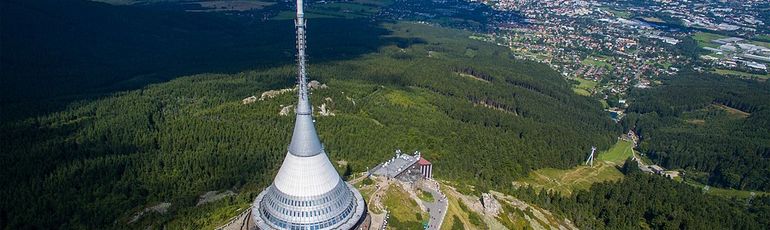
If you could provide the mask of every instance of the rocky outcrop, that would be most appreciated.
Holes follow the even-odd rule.
[[[216,201],[224,198],[229,196],[233,196],[236,195],[233,191],[227,190],[220,193],[216,191],[210,191],[200,196],[196,205],[197,206]]]
[[[253,103],[257,101],[257,97],[255,96],[252,96],[245,98],[242,100],[242,104],[244,104],[244,105]]]
[[[319,115],[322,116],[335,116],[335,115],[331,110],[327,108],[326,103],[323,103],[319,108]]]
[[[329,87],[325,84],[323,84],[315,80],[313,80],[308,83],[308,87],[312,90],[319,89],[325,89]]]
[[[262,93],[259,99],[260,101],[264,101],[264,100],[273,98],[278,96],[284,93],[296,91],[296,88],[286,88],[288,89],[272,90],[266,91]]]
[[[494,195],[501,202],[506,203],[512,207],[521,211],[524,215],[523,217],[527,220],[528,224],[534,229],[570,230],[574,230],[578,229],[572,222],[572,221],[566,218],[562,218],[545,209],[529,204],[512,196],[503,194],[495,191],[490,191],[490,194]],[[509,215],[513,215],[513,213],[506,213]]]
[[[293,92],[297,90],[296,86],[295,88],[288,88],[276,90],[269,90],[262,93],[258,100],[263,101],[269,99],[274,98],[288,92]],[[308,83],[308,87],[312,90],[319,89],[324,89],[328,88],[328,86],[319,82],[315,80],[312,81]],[[252,96],[245,99],[243,99],[243,103],[246,104],[252,103],[255,101],[251,98],[255,96]],[[247,102],[247,99],[248,99],[249,102]]]
[[[322,116],[335,116],[335,113],[329,107],[326,103],[324,103],[319,106],[319,115]],[[332,98],[326,96],[325,101],[329,103],[333,103],[333,102]]]
[[[284,106],[282,105],[280,106],[282,107],[279,113],[280,116],[288,116],[292,111],[293,105]]]
[[[142,216],[150,212],[154,212],[162,214],[166,213],[168,209],[171,205],[171,203],[163,202],[151,207],[146,208],[139,212],[135,214],[132,218],[128,223],[130,224],[135,222],[139,220]]]
[[[496,216],[500,213],[501,207],[500,203],[494,198],[494,196],[488,193],[482,193],[481,199],[482,207],[483,205],[483,210],[486,215]]]

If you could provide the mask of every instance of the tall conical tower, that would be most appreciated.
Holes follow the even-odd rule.
[[[288,152],[272,184],[259,194],[253,203],[251,216],[258,229],[355,229],[365,217],[365,203],[360,193],[352,186],[343,181],[331,163],[324,150],[315,129],[312,114],[312,108],[309,99],[306,75],[305,50],[305,23],[302,0],[297,0],[297,12],[295,26],[297,31],[298,69],[298,103],[296,109],[296,119],[291,142],[288,148]]]

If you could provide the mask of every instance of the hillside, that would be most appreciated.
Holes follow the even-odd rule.
[[[658,88],[634,92],[635,101],[629,109],[630,113],[624,121],[624,126],[635,130],[642,138],[639,150],[647,155],[656,163],[668,168],[685,170],[686,178],[714,186],[746,190],[770,191],[770,142],[770,83],[715,76],[708,74],[696,74],[692,73],[665,80],[665,85]]]
[[[44,0],[29,1],[11,0],[0,2],[0,82],[0,104],[4,109],[0,110],[0,120],[14,120],[64,110],[69,103],[106,97],[115,92],[136,89],[155,83],[163,82],[182,76],[200,73],[237,73],[248,69],[277,67],[293,63],[294,43],[292,37],[294,33],[292,20],[262,20],[263,15],[270,16],[289,8],[290,3],[276,4],[240,14],[228,14],[212,12],[187,12],[175,5],[117,6],[83,0],[66,1]],[[308,42],[311,47],[318,47],[311,51],[313,62],[354,58],[362,54],[377,51],[378,47],[395,42],[381,38],[388,32],[366,19],[318,18],[308,27],[317,36],[310,36]],[[358,39],[338,39],[344,36]]]
[[[7,228],[140,228],[164,225],[173,229],[212,227],[233,216],[270,182],[286,150],[292,118],[278,114],[283,107],[295,102],[291,93],[244,105],[240,100],[253,95],[258,97],[265,91],[292,88],[294,80],[293,64],[274,65],[232,74],[198,74],[76,103],[56,112],[2,124],[2,178],[2,215]],[[388,157],[394,149],[419,150],[436,164],[436,176],[457,182],[494,188],[501,187],[539,167],[568,168],[580,163],[592,144],[606,150],[620,130],[603,112],[599,103],[573,93],[569,83],[544,65],[516,60],[507,49],[470,39],[468,32],[410,23],[383,23],[364,26],[375,31],[387,31],[374,38],[380,48],[355,48],[372,36],[353,36],[323,30],[334,25],[319,20],[311,30],[310,39],[335,40],[333,36],[345,36],[347,44],[361,55],[344,55],[345,59],[322,59],[310,65],[311,78],[329,86],[313,91],[312,99],[315,106],[325,105],[335,116],[316,116],[318,129],[332,160],[346,160],[354,171],[361,171]],[[196,207],[198,197],[208,191],[234,190],[237,195]],[[315,43],[310,46],[310,57],[320,57],[340,50]],[[163,213],[149,212],[131,224],[127,224],[139,212],[162,203],[170,203]],[[274,36],[291,37],[293,33],[276,31]],[[484,82],[460,74],[484,76]],[[279,21],[275,24],[290,25],[290,21]]]

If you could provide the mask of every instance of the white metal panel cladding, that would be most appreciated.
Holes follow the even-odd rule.
[[[330,225],[336,225],[335,220],[339,221],[346,220],[355,206],[355,198],[352,192],[344,182],[339,184],[336,188],[326,194],[318,196],[306,197],[301,197],[291,196],[284,193],[272,186],[267,189],[265,197],[260,205],[260,211],[263,216],[268,216],[273,218],[264,218],[278,226],[278,220],[282,220],[292,224],[307,225],[329,222]]]
[[[324,153],[309,157],[303,157],[297,156],[291,153],[288,153],[274,180],[273,185],[283,193],[295,197],[311,197],[325,194],[340,184],[343,183],[338,173],[331,163],[326,154]]]
[[[252,218],[258,229],[279,229],[318,230],[341,229],[351,229],[357,225],[359,221],[364,217],[366,207],[362,196],[351,184],[343,183],[341,191],[345,191],[350,192],[352,201],[341,213],[336,215],[330,214],[327,219],[318,218],[316,222],[308,223],[297,223],[288,221],[280,216],[274,215],[266,203],[269,200],[274,200],[276,196],[284,196],[271,189],[272,186],[265,190],[257,196],[252,207]]]

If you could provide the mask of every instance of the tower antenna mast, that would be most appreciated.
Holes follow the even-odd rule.
[[[303,115],[312,113],[312,109],[310,105],[308,96],[309,96],[307,80],[306,59],[306,22],[304,18],[303,4],[303,0],[297,0],[296,5],[296,15],[295,24],[297,36],[296,37],[297,55],[298,69],[297,73],[298,83],[298,94],[299,102],[297,106],[297,114]]]
[[[295,124],[286,156],[271,185],[263,190],[255,199],[250,213],[257,229],[315,229],[319,230],[358,229],[366,220],[366,206],[365,201],[357,189],[343,180],[329,159],[317,134],[312,116],[312,108],[309,98],[309,91],[307,81],[306,56],[306,23],[303,10],[303,0],[297,0],[295,26],[296,30],[298,99]]]

